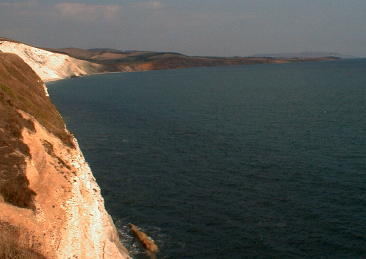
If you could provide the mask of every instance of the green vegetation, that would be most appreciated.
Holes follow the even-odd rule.
[[[3,92],[12,97],[16,97],[15,96],[11,88],[5,85],[1,84],[0,83],[0,88]]]

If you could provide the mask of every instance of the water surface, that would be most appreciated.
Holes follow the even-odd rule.
[[[75,134],[103,192],[108,210],[120,227],[127,245],[134,250],[136,259],[145,257],[128,235],[124,225],[131,222],[139,226],[156,240],[161,249],[158,258],[332,258],[366,258],[366,252],[366,77],[366,60],[347,60],[333,62],[184,69],[180,70],[111,74],[72,79],[49,84],[49,91],[54,102],[61,112],[70,130]]]

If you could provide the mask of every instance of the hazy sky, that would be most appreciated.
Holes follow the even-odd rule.
[[[122,49],[137,49],[161,51],[176,51],[193,55],[242,56],[260,53],[272,53],[310,51],[327,51],[366,57],[366,0],[155,0],[81,0],[77,1],[57,0],[31,0],[27,1],[9,0],[0,0],[0,35],[44,47],[80,47],[84,48],[107,47]]]

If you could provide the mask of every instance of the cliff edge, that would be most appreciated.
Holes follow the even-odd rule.
[[[60,69],[47,67],[48,62],[54,63],[52,57],[38,72],[36,67],[30,67],[22,58],[26,59],[24,55],[34,58],[32,51],[23,50],[18,53],[14,50],[17,55],[8,53],[0,53],[0,211],[0,258],[86,258],[90,259],[107,258],[130,258],[127,251],[119,242],[118,234],[111,218],[106,211],[99,187],[96,182],[88,165],[85,160],[76,140],[67,130],[61,116],[49,99],[42,79],[59,79],[70,75],[60,73]],[[53,70],[59,74],[47,73]],[[1,50],[6,51],[3,44]],[[36,72],[43,76],[38,76]]]
[[[298,57],[279,58],[271,57],[218,57],[188,56],[183,54],[171,52],[129,51],[124,51],[109,49],[80,49],[76,48],[56,49],[47,49],[39,48],[4,38],[0,38],[0,51],[17,54],[46,82],[65,78],[109,72],[125,72],[174,69],[194,67],[228,66],[239,65],[266,64],[277,64],[297,62],[312,62],[338,60],[337,57]]]
[[[24,62],[28,64],[44,82],[58,80],[70,77],[87,75],[105,71],[104,70],[103,65],[74,58],[66,54],[58,53],[35,47],[22,43],[14,41],[2,39],[0,37],[0,51],[15,54],[22,58]]]
[[[0,38],[0,235],[0,258],[34,258],[125,259],[130,258],[126,249],[120,244],[117,231],[110,216],[106,212],[100,190],[85,160],[76,140],[67,130],[62,118],[50,100],[44,82],[79,76],[105,72],[139,71],[204,66],[299,62],[333,60],[333,57],[309,59],[237,58],[191,57],[177,53],[125,52],[110,50],[79,50],[75,49],[49,50],[35,47],[8,39]],[[83,53],[85,57],[81,60],[78,54]]]

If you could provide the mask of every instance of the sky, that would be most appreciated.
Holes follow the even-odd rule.
[[[335,52],[350,55],[366,57],[366,0],[88,0],[71,1],[65,0],[31,0],[27,1],[11,0],[0,0],[0,37],[6,37],[43,47],[58,48],[68,47],[91,48],[112,48],[124,50],[173,51],[191,55],[230,56],[246,56],[264,53],[283,53],[309,51]]]

